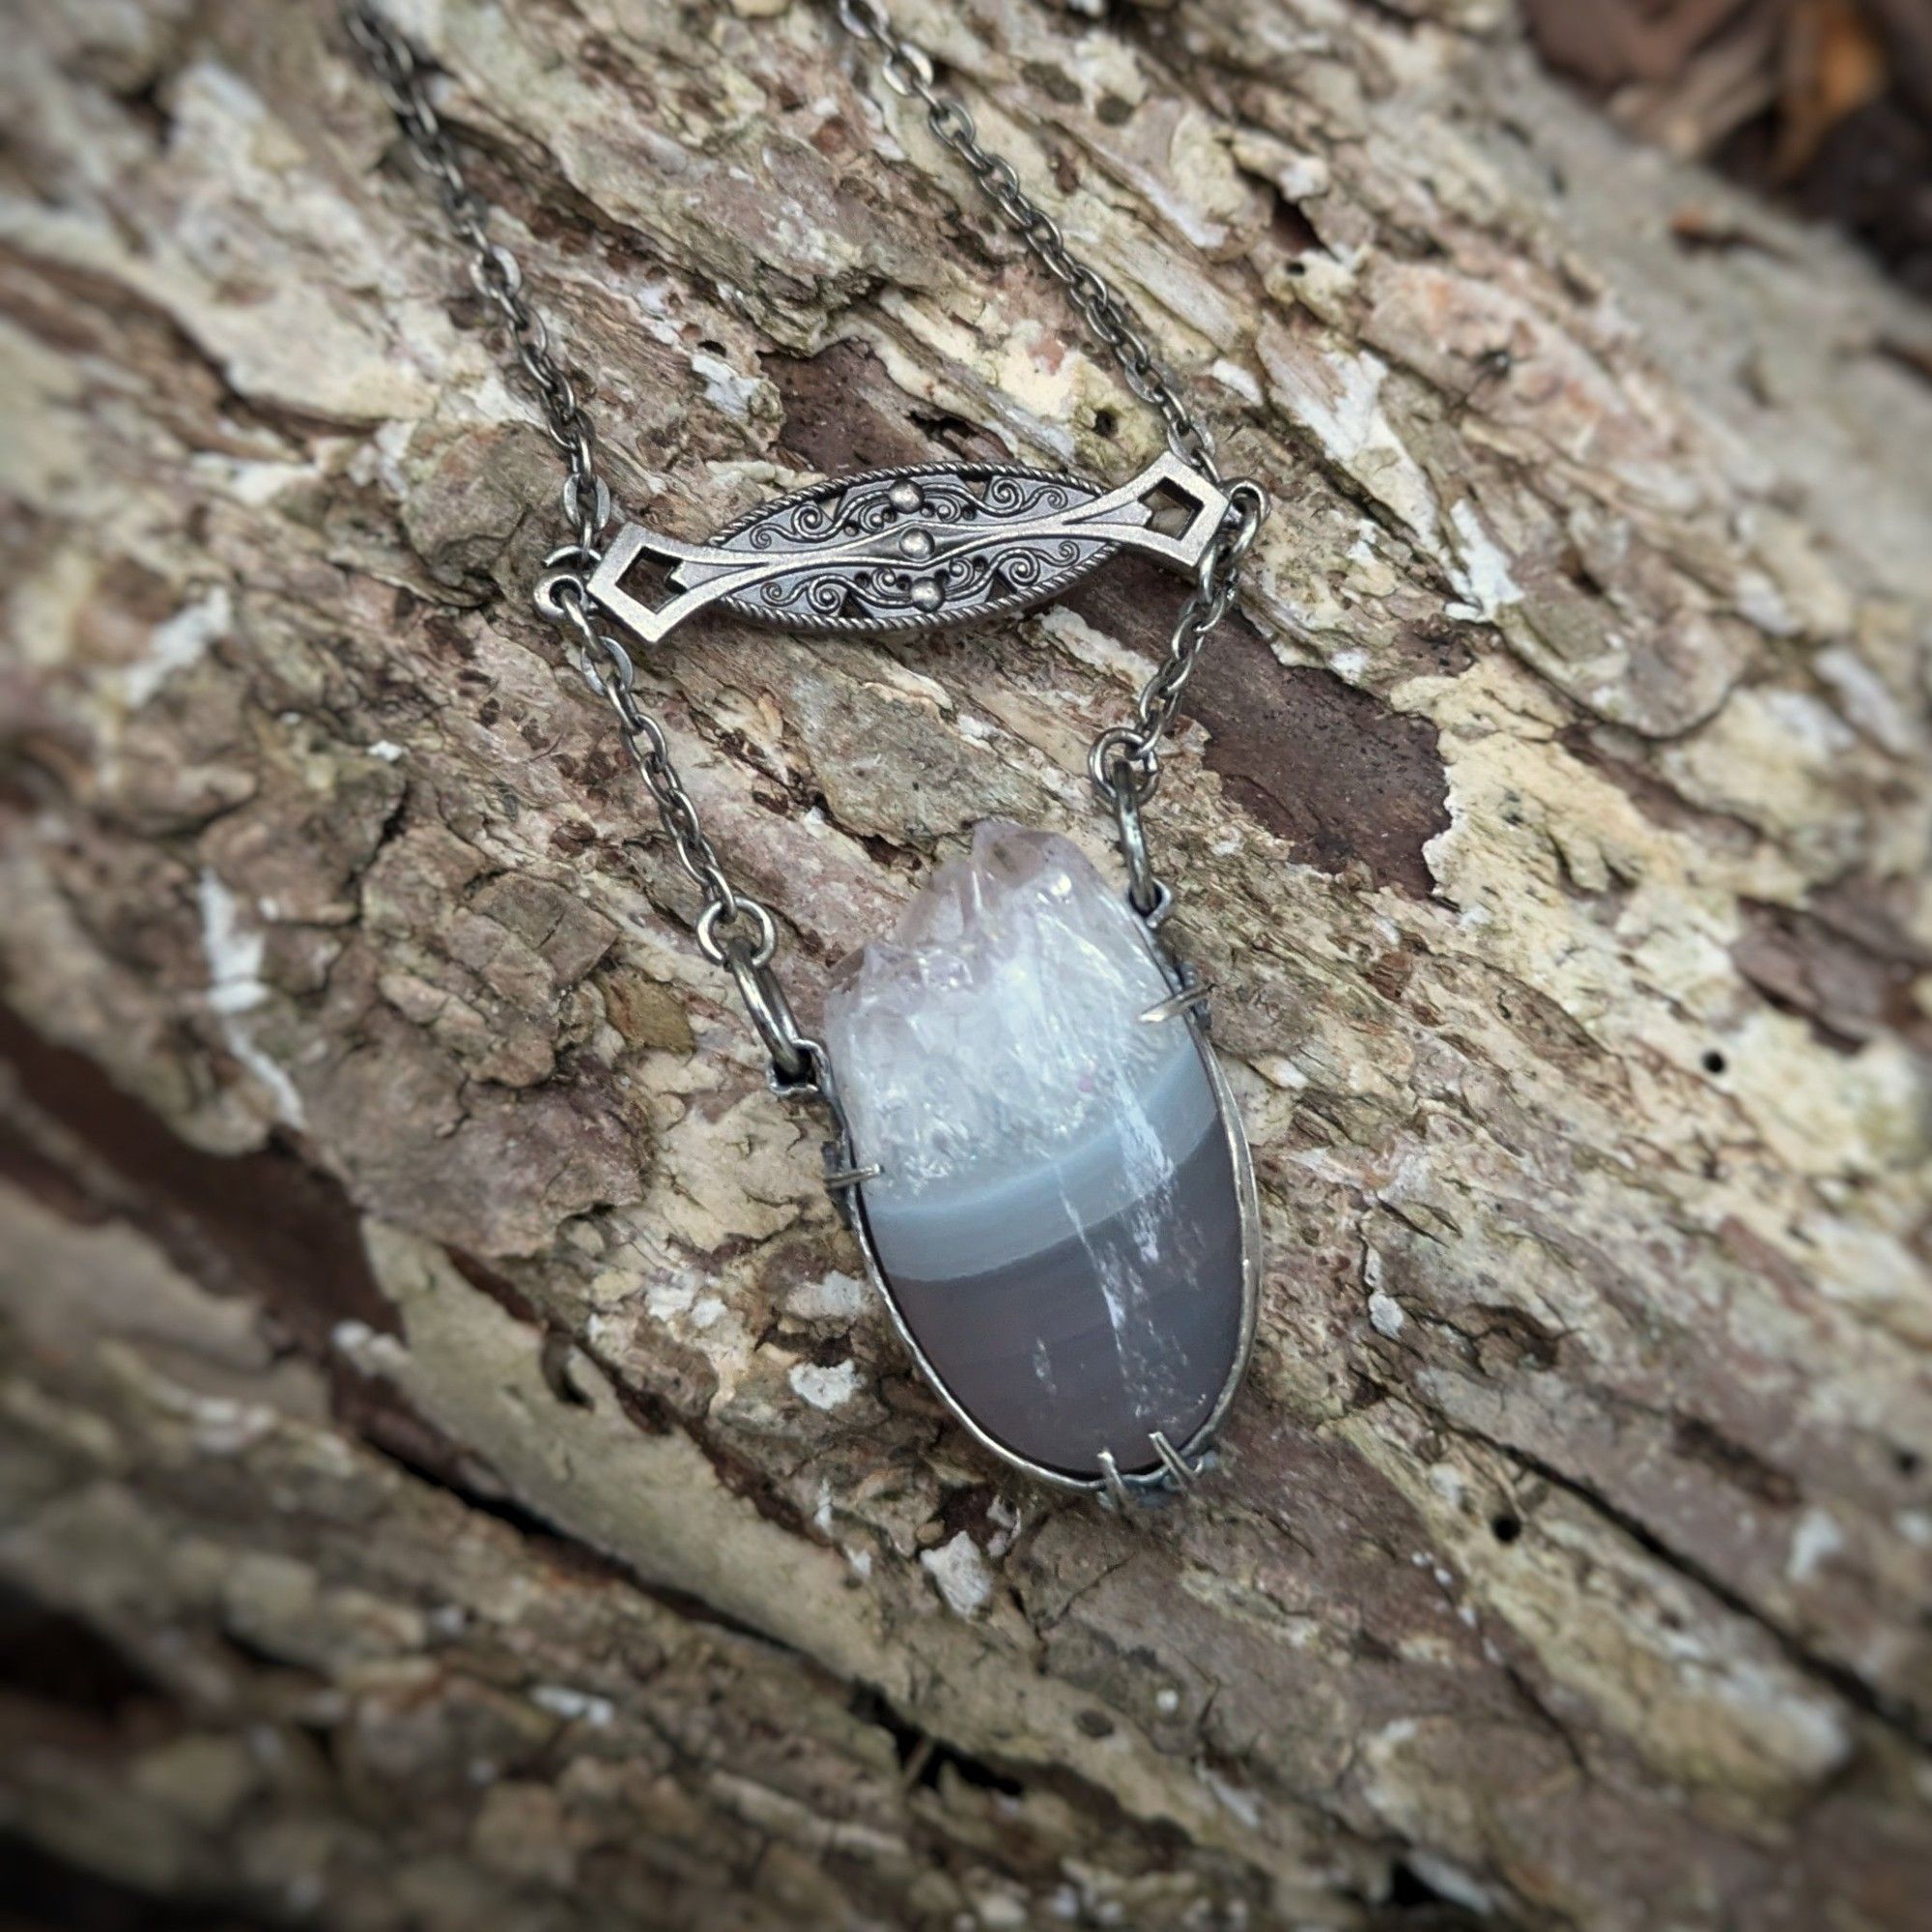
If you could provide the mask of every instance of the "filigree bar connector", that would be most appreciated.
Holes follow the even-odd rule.
[[[739,616],[803,632],[888,635],[971,621],[1034,607],[1048,600],[1123,548],[1140,551],[1180,571],[1193,571],[1229,512],[1228,498],[1215,484],[1169,453],[1111,493],[1074,476],[992,465],[931,465],[834,478],[778,498],[698,545],[687,545],[632,523],[621,529],[587,585],[594,600],[646,642],[654,644],[706,607],[718,604]]]

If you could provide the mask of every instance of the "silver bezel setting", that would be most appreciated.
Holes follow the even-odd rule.
[[[1037,1463],[994,1438],[953,1394],[908,1326],[876,1251],[864,1202],[865,1182],[877,1169],[861,1165],[836,1088],[836,1068],[822,1066],[819,1093],[833,1122],[836,1136],[828,1149],[827,1185],[840,1205],[859,1246],[868,1281],[885,1305],[897,1337],[950,1413],[978,1444],[1035,1480],[1061,1489],[1109,1494],[1116,1500],[1157,1501],[1184,1487],[1176,1463],[1191,1477],[1202,1470],[1247,1372],[1258,1321],[1263,1254],[1258,1187],[1238,1107],[1202,1019],[1204,994],[1181,968],[1148,918],[1136,915],[1143,939],[1176,995],[1190,999],[1162,1022],[1185,1025],[1207,1073],[1230,1154],[1239,1230],[1241,1302],[1237,1345],[1230,1370],[1207,1417],[1186,1442],[1173,1446],[1156,1440],[1157,1467],[1132,1473],[1115,1468],[1090,1478]]]

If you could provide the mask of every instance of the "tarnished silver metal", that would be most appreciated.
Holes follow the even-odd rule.
[[[1150,1440],[1157,1455],[1163,1471],[1172,1487],[1182,1492],[1191,1487],[1200,1472],[1200,1463],[1191,1463],[1174,1446],[1163,1432],[1155,1431],[1151,1434]]]
[[[931,133],[965,165],[981,194],[1065,292],[1091,330],[1115,357],[1130,389],[1161,416],[1171,453],[1191,469],[1220,483],[1210,432],[1190,411],[1151,349],[1131,308],[1100,274],[1073,255],[1059,225],[1022,186],[1011,164],[980,142],[975,122],[961,100],[937,87],[934,65],[927,53],[895,28],[879,0],[837,0],[838,18],[847,31],[878,51],[882,78],[895,93],[922,101]]]
[[[760,959],[757,951],[724,945],[718,948],[718,960],[730,972],[742,1002],[766,1051],[776,1080],[790,1089],[814,1081],[812,1043],[802,1035],[788,1000],[766,956]],[[708,906],[704,918],[710,921],[717,908]],[[740,900],[741,910],[754,902]]]
[[[1197,564],[1197,584],[1176,621],[1167,653],[1137,697],[1134,727],[1102,733],[1090,767],[1097,790],[1110,804],[1129,785],[1144,804],[1157,777],[1159,746],[1178,716],[1180,697],[1206,639],[1225,614],[1235,595],[1240,567],[1269,508],[1265,492],[1249,478],[1224,483],[1210,432],[1186,405],[1175,381],[1155,355],[1128,303],[1099,273],[1074,257],[1058,223],[1021,185],[1012,164],[980,143],[973,117],[959,99],[940,88],[930,55],[895,28],[880,0],[835,0],[838,20],[848,32],[876,50],[883,81],[895,93],[922,102],[932,136],[960,159],[1000,218],[1059,283],[1094,336],[1114,356],[1129,388],[1161,416],[1170,453],[1190,472],[1224,490],[1230,506],[1218,532]],[[1123,849],[1129,834],[1122,821]]]
[[[1098,772],[1094,781],[1102,785],[1102,796],[1109,798],[1115,813],[1117,836],[1128,877],[1128,899],[1134,910],[1146,918],[1155,913],[1165,889],[1152,868],[1140,808],[1146,793],[1123,781],[1108,789]],[[1103,734],[1095,753],[1112,737],[1126,734],[1118,730]],[[1090,754],[1090,771],[1094,769],[1094,754]],[[1104,757],[1100,759],[1102,773],[1107,766]],[[1146,790],[1153,788],[1151,778]]]
[[[1197,573],[1228,524],[1233,503],[1216,483],[1166,453],[1128,483],[1111,492],[1076,477],[1006,465],[930,465],[831,478],[762,506],[698,546],[683,543],[633,523],[620,529],[588,582],[590,596],[644,641],[655,644],[708,606],[800,632],[888,635],[980,619],[1044,603],[1123,548],[1149,554],[1178,570]],[[632,582],[640,566],[658,566],[671,594],[653,604]]]
[[[422,170],[429,176],[449,227],[468,254],[470,282],[499,317],[518,363],[542,411],[546,431],[564,458],[566,472],[560,492],[566,521],[582,547],[591,548],[610,520],[611,495],[597,467],[595,433],[572,383],[551,347],[548,327],[525,298],[523,271],[515,256],[488,234],[489,207],[469,184],[459,156],[434,105],[426,76],[412,45],[365,0],[351,0],[341,9],[345,29],[362,55]]]
[[[573,634],[576,666],[593,690],[610,704],[682,868],[704,895],[696,931],[704,955],[728,971],[764,1047],[773,1085],[785,1093],[811,1094],[824,1054],[801,1032],[772,965],[778,931],[770,910],[731,886],[668,752],[664,726],[637,700],[635,661],[623,643],[597,623],[588,586],[605,561],[601,540],[612,518],[611,491],[598,468],[594,428],[553,348],[548,326],[525,297],[523,269],[509,250],[490,238],[488,206],[470,185],[433,101],[427,77],[412,48],[366,0],[350,0],[341,10],[346,30],[365,59],[409,146],[434,185],[447,222],[467,253],[472,285],[496,311],[565,467],[559,501],[572,540],[551,553],[532,595],[538,613]]]
[[[982,1447],[1034,1479],[1055,1487],[1097,1492],[1122,1505],[1156,1501],[1179,1492],[1206,1467],[1214,1441],[1245,1376],[1258,1320],[1263,1255],[1259,1200],[1252,1160],[1236,1100],[1200,1021],[1198,1008],[1206,989],[1193,985],[1153,926],[1143,920],[1146,942],[1179,1005],[1175,1014],[1187,1028],[1202,1060],[1227,1144],[1236,1183],[1241,1277],[1240,1328],[1233,1364],[1209,1411],[1186,1442],[1176,1445],[1156,1434],[1145,1444],[1118,1443],[1098,1458],[1103,1474],[1091,1480],[1035,1463],[994,1438],[951,1392],[942,1374],[918,1342],[902,1313],[875,1247],[864,1202],[866,1173],[857,1161],[850,1130],[832,1068],[825,1065],[815,1097],[825,1105],[835,1129],[827,1155],[829,1174],[835,1178],[870,1283],[883,1301],[904,1347],[956,1421]],[[1132,1468],[1151,1446],[1155,1460],[1151,1469]]]
[[[965,104],[939,87],[932,58],[894,29],[879,0],[834,0],[842,25],[877,50],[886,86],[923,105],[931,134],[966,166],[980,191],[1052,277],[1164,428],[1168,454],[1118,490],[1021,468],[945,464],[834,480],[779,499],[696,546],[628,524],[606,545],[613,505],[590,421],[512,254],[489,235],[490,208],[469,184],[416,54],[367,0],[347,0],[342,15],[466,253],[472,284],[497,316],[565,468],[559,501],[569,540],[549,556],[533,596],[537,610],[568,634],[577,668],[611,709],[681,867],[702,895],[695,925],[700,951],[729,974],[767,1053],[773,1091],[821,1102],[834,1124],[826,1183],[847,1208],[868,1270],[907,1348],[965,1429],[985,1447],[1040,1480],[1131,1502],[1184,1488],[1198,1471],[1245,1370],[1259,1302],[1260,1225],[1253,1172],[1235,1103],[1204,1035],[1205,989],[1190,982],[1158,938],[1174,895],[1151,869],[1140,810],[1158,785],[1161,747],[1206,639],[1233,603],[1241,567],[1269,506],[1259,484],[1222,477],[1209,430],[1189,409],[1123,297],[1072,253],[1059,225],[1022,186],[1011,163],[983,147]],[[1210,1413],[1186,1444],[1152,1436],[1153,1468],[1122,1475],[1121,1459],[1145,1460],[1147,1447],[1122,1443],[1092,1481],[1037,1466],[998,1444],[948,1392],[895,1307],[867,1227],[863,1191],[881,1169],[858,1163],[824,1046],[802,1032],[773,967],[779,929],[768,907],[733,887],[669,755],[664,725],[639,702],[634,655],[598,618],[607,612],[650,643],[708,605],[805,630],[877,636],[1035,607],[1123,548],[1140,551],[1194,577],[1161,663],[1138,694],[1132,723],[1101,731],[1088,759],[1093,783],[1114,811],[1135,909],[1174,993],[1142,1017],[1184,1023],[1202,1053],[1237,1178],[1243,1292],[1239,1356]],[[655,565],[672,594],[649,603],[633,574]]]
[[[1158,1024],[1189,1012],[1199,1011],[1205,1013],[1211,994],[1211,987],[1207,981],[1192,981],[1177,992],[1150,1007],[1138,1015],[1139,1022],[1146,1024]]]

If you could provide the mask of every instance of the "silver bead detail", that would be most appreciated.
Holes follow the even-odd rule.
[[[921,509],[923,503],[923,494],[918,485],[907,479],[901,479],[893,484],[888,493],[888,500],[895,509],[904,514],[912,514]]]
[[[934,542],[930,533],[923,528],[912,528],[903,532],[899,539],[898,547],[902,554],[913,559],[923,559],[931,555],[934,548]]]
[[[937,578],[926,577],[915,582],[910,592],[911,603],[921,611],[928,613],[937,610],[943,601],[943,590]]]

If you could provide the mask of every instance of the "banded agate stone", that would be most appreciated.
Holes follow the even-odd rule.
[[[1072,844],[1055,836],[992,821],[978,829],[969,855],[937,867],[889,941],[871,944],[838,967],[827,1001],[826,1037],[858,1161],[883,1170],[861,1188],[863,1213],[884,1284],[932,1377],[988,1438],[1013,1456],[1065,1477],[1096,1479],[1108,1449],[1124,1474],[1155,1468],[1154,1430],[1182,1449],[1215,1409],[1244,1347],[1241,1198],[1235,1142],[1201,1043],[1183,1017],[1141,1018],[1171,992],[1139,920]]]

